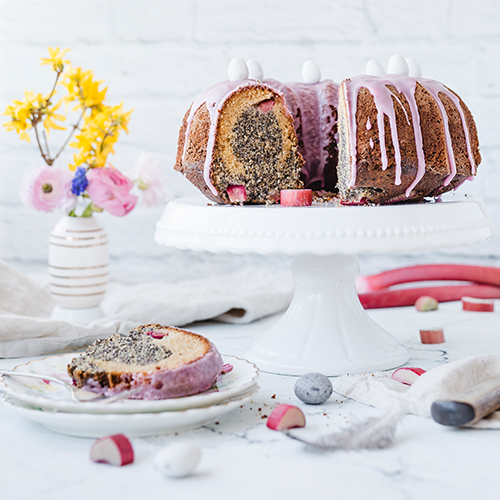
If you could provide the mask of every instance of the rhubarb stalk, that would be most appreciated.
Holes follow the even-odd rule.
[[[457,301],[466,296],[484,299],[489,299],[500,298],[500,286],[493,286],[477,284],[472,285],[458,285],[421,287],[393,290],[379,290],[366,293],[360,293],[359,298],[364,308],[366,309],[409,306],[414,305],[417,299],[423,295],[433,296],[438,302]]]
[[[357,287],[360,292],[367,292],[379,290],[395,285],[412,282],[433,281],[466,281],[488,285],[500,286],[500,268],[481,266],[450,264],[432,264],[430,265],[420,265],[401,268],[383,272],[379,274],[368,276],[359,276],[357,283]]]

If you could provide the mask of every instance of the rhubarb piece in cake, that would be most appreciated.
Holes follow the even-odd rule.
[[[73,359],[68,366],[68,372],[77,387],[110,396],[131,389],[139,389],[132,397],[139,399],[162,399],[186,396],[202,392],[212,387],[215,382],[223,364],[221,356],[214,345],[205,338],[197,334],[181,329],[154,324],[137,327],[127,335],[122,336],[118,334],[96,341],[81,355]]]

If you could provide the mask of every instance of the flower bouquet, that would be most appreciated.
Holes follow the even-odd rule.
[[[122,131],[128,133],[128,124],[132,111],[123,111],[123,104],[113,106],[105,103],[107,88],[102,87],[102,81],[96,81],[92,72],[73,67],[66,57],[67,50],[49,48],[49,57],[41,60],[43,64],[50,65],[55,73],[55,80],[51,91],[46,96],[25,90],[24,100],[13,100],[4,113],[10,119],[4,125],[8,131],[15,130],[22,140],[30,141],[29,132],[33,132],[45,166],[31,170],[25,175],[20,195],[23,203],[36,209],[48,212],[58,207],[64,214],[76,217],[89,217],[94,212],[106,211],[116,216],[125,216],[135,207],[138,197],[133,191],[142,192],[146,206],[163,201],[163,182],[158,162],[153,156],[144,153],[139,157],[132,179],[123,174],[109,163],[108,156],[114,153],[114,147]],[[50,130],[65,131],[69,129],[66,138],[57,152],[52,155],[49,146]],[[54,164],[67,146],[76,149],[68,169],[55,168]],[[68,117],[68,113],[75,117],[74,123],[68,127],[62,125]],[[66,94],[59,98],[61,90]]]

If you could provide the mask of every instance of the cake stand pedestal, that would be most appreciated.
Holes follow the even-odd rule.
[[[314,205],[310,207],[254,206],[232,206],[212,205],[202,196],[178,199],[169,203],[157,224],[155,242],[168,246],[196,251],[293,255],[291,270],[295,281],[294,297],[287,311],[277,324],[255,341],[245,354],[264,371],[288,375],[301,375],[315,370],[329,376],[394,368],[408,361],[408,351],[390,334],[372,320],[362,307],[356,292],[355,283],[359,270],[356,255],[362,253],[408,252],[469,245],[487,240],[492,235],[491,222],[479,200],[379,207],[334,207],[326,205]]]

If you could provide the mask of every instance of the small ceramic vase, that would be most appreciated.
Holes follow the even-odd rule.
[[[76,217],[64,216],[55,226],[51,232],[49,244],[49,274],[50,292],[57,305],[52,315],[53,319],[62,319],[70,321],[88,322],[103,315],[100,304],[105,294],[108,281],[108,266],[109,256],[107,235],[101,223],[94,217]]]

